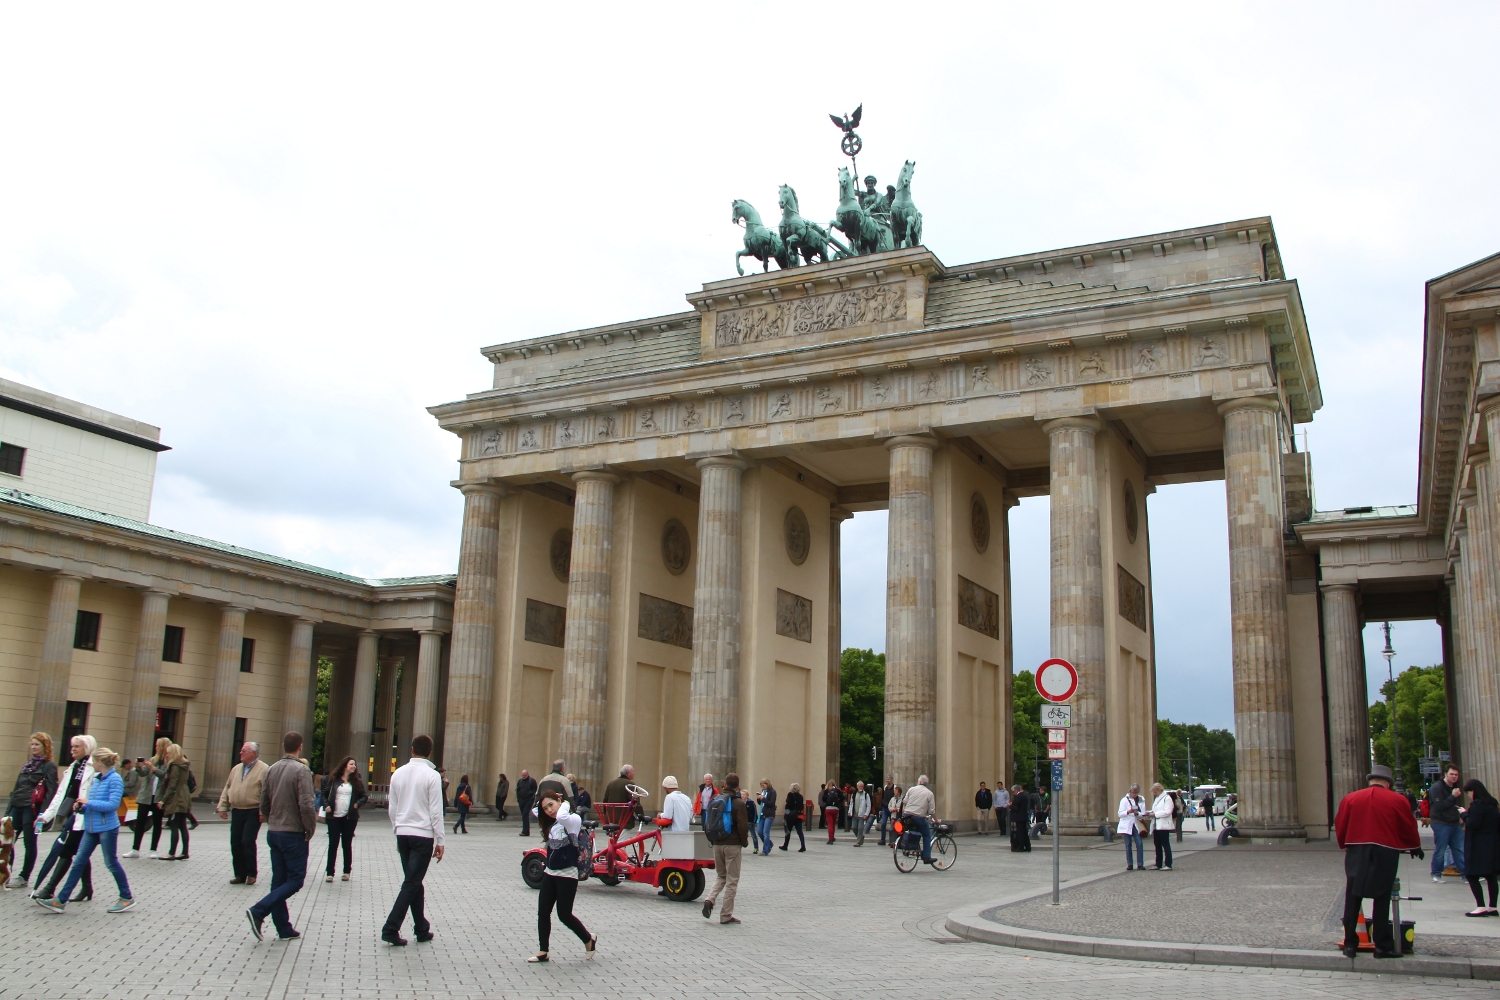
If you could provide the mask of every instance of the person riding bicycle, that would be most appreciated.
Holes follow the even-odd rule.
[[[929,779],[927,775],[920,775],[917,784],[909,788],[901,800],[900,807],[902,825],[920,832],[922,839],[921,861],[925,864],[932,864],[931,851],[934,833],[933,827],[936,822],[935,798],[929,787]]]

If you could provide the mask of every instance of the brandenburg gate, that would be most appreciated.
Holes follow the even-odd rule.
[[[928,773],[945,816],[965,815],[975,786],[1011,774],[1011,588],[1043,585],[1010,577],[1008,511],[1021,496],[1051,495],[1051,650],[1080,669],[1061,822],[1065,833],[1094,834],[1125,784],[1154,776],[1156,699],[1147,495],[1164,485],[1223,478],[1228,504],[1235,706],[1242,827],[1258,836],[1302,836],[1309,807],[1326,829],[1323,787],[1299,801],[1299,772],[1324,773],[1322,679],[1293,676],[1289,639],[1282,457],[1294,451],[1293,424],[1310,420],[1322,399],[1297,284],[1284,275],[1271,220],[1261,218],[951,267],[916,245],[705,283],[677,313],[486,347],[494,385],[430,412],[463,441],[458,481],[465,503],[446,713],[445,767],[484,788],[560,757],[594,791],[628,760],[648,788],[673,772],[688,786],[706,771],[808,786],[838,776],[841,522],[857,511],[888,509],[885,768],[903,786]]]

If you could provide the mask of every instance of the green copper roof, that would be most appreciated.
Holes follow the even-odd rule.
[[[1417,505],[1390,505],[1386,506],[1360,506],[1328,511],[1317,511],[1313,513],[1311,520],[1316,522],[1372,520],[1395,518],[1416,517],[1417,513]]]
[[[0,490],[0,505],[38,510],[211,551],[359,585],[374,587],[408,586],[428,584],[455,585],[456,574],[447,574],[381,579],[364,578],[332,570],[115,515],[83,508],[69,503],[13,490]]]

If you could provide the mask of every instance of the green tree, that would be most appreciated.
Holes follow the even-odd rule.
[[[1374,702],[1369,709],[1370,734],[1374,745],[1375,762],[1389,766],[1393,763],[1393,736],[1390,723],[1390,710],[1385,699],[1390,698],[1394,703],[1397,724],[1395,736],[1399,738],[1401,763],[1405,784],[1413,790],[1426,785],[1419,771],[1418,757],[1425,755],[1422,740],[1423,721],[1425,720],[1427,742],[1436,752],[1449,749],[1444,668],[1440,665],[1424,667],[1410,667],[1397,676],[1394,682],[1388,681],[1381,686],[1382,700]]]
[[[1046,758],[1045,737],[1040,722],[1040,711],[1043,701],[1035,686],[1033,672],[1022,671],[1013,677],[1013,773],[1012,782],[1021,784],[1028,789],[1034,789],[1036,782],[1036,769],[1039,765],[1036,758]]]
[[[866,649],[847,648],[842,652],[840,665],[841,689],[840,782],[877,781],[881,779],[880,762],[872,759],[871,748],[883,745],[885,693],[885,655]]]
[[[1187,761],[1190,741],[1194,785],[1217,783],[1225,785],[1232,791],[1236,786],[1235,738],[1231,731],[1224,729],[1209,730],[1204,724],[1177,723],[1163,718],[1158,723],[1158,780],[1168,787],[1188,787]]]
[[[317,664],[317,682],[313,729],[310,752],[308,758],[311,769],[316,773],[321,773],[325,766],[324,755],[333,667],[333,661],[326,657],[319,657]]]

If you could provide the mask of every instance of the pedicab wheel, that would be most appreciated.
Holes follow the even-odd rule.
[[[893,850],[893,856],[896,867],[903,873],[908,873],[914,870],[919,861],[919,855],[913,852],[903,850],[898,847]]]
[[[690,873],[679,869],[674,868],[666,871],[661,877],[660,884],[664,889],[668,898],[674,901],[686,902],[692,898],[692,892],[695,882]]]
[[[618,886],[622,880],[617,870],[615,874],[605,873],[596,873],[595,877],[602,883],[607,886]]]
[[[701,896],[706,888],[706,877],[702,869],[696,868],[692,871],[693,879],[693,889],[691,895],[688,897],[690,901],[695,900]]]
[[[537,853],[523,857],[521,868],[523,880],[531,889],[538,890],[542,887],[545,867],[545,858]]]
[[[933,841],[933,867],[941,871],[945,871],[952,867],[956,861],[957,849],[955,841],[947,835],[940,835]]]

